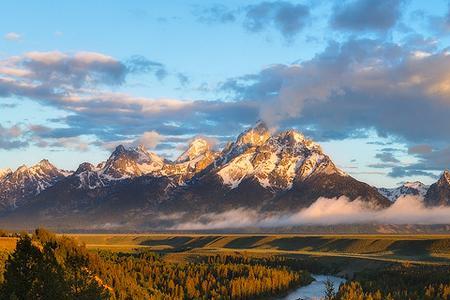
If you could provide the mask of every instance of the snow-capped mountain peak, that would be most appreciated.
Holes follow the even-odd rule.
[[[270,133],[268,128],[266,124],[264,122],[260,121],[255,125],[255,126],[248,129],[238,136],[235,145],[252,147],[253,146],[257,146],[261,145],[267,141],[270,137]]]
[[[278,134],[282,137],[288,140],[292,143],[302,143],[306,140],[305,139],[304,135],[294,130],[288,130]]]
[[[284,131],[274,135],[271,135],[264,124],[260,123],[239,136],[237,141],[231,146],[228,155],[228,160],[223,160],[218,163],[221,164],[217,173],[222,179],[224,184],[233,189],[237,187],[245,179],[255,178],[262,187],[277,190],[285,190],[290,189],[295,181],[302,181],[314,174],[325,173],[335,173],[345,177],[347,175],[334,166],[329,157],[323,154],[321,147],[311,140],[307,139],[300,133],[294,130]],[[250,140],[252,147],[245,148],[245,151],[236,151],[236,145],[240,145],[244,139]]]
[[[12,208],[19,204],[23,200],[28,197],[34,196],[46,189],[67,176],[67,172],[58,169],[47,160],[41,160],[40,162],[30,167],[23,165],[16,169],[16,171],[10,173],[1,178],[0,193],[1,206]]]
[[[403,185],[403,186],[414,189],[424,192],[425,191],[426,193],[426,188],[427,190],[428,186],[419,181],[416,181],[412,182],[405,182]]]
[[[447,182],[450,186],[450,172],[449,170],[445,170],[442,176]]]
[[[0,180],[5,177],[12,173],[12,170],[9,168],[5,168],[7,169],[1,169],[0,172]]]
[[[221,209],[234,204],[241,205],[282,209],[295,209],[302,207],[321,196],[334,197],[345,195],[352,199],[362,197],[384,207],[390,203],[373,188],[354,179],[337,168],[328,156],[324,154],[320,146],[294,129],[272,134],[264,123],[260,122],[239,135],[234,142],[228,144],[220,153],[212,150],[205,139],[194,139],[183,154],[174,162],[166,161],[142,146],[131,148],[120,145],[112,152],[107,161],[94,165],[90,163],[82,163],[72,175],[66,177],[67,173],[58,169],[45,159],[30,168],[23,166],[0,179],[0,211],[18,208],[30,205],[45,205],[50,209],[55,208],[70,213],[79,209],[83,210],[92,205],[106,205],[102,208],[109,209],[107,204],[112,198],[117,207],[130,204],[134,212],[143,209],[159,209],[161,202],[169,208],[186,206],[190,209]],[[136,202],[144,205],[134,207]]]
[[[426,194],[429,187],[429,186],[426,185],[418,181],[413,181],[415,182],[406,182],[400,186],[395,188],[379,188],[378,191],[384,196],[393,202],[397,200],[399,197],[404,196],[410,195],[422,197],[423,198]]]
[[[81,163],[78,168],[75,172],[74,174],[76,175],[85,172],[94,172],[99,170],[95,167],[95,166],[88,162],[83,162],[85,163]]]
[[[425,199],[425,203],[428,205],[450,205],[450,174],[449,170],[445,170],[437,182],[431,185],[426,194]]]
[[[38,167],[48,169],[52,169],[56,167],[50,163],[47,159],[43,159],[37,163],[34,167]]]
[[[31,178],[36,179],[50,177],[58,176],[62,176],[63,172],[57,168],[47,160],[45,159],[30,167],[28,167],[25,165],[20,166],[16,171],[11,174],[13,179],[22,180],[26,180],[27,178]]]
[[[147,151],[142,145],[135,148],[126,148],[122,145],[118,145],[114,151],[106,162],[101,173],[110,179],[119,179],[139,176],[151,173],[160,170],[163,166],[164,162],[162,158],[155,154]]]
[[[100,175],[101,172],[104,165],[102,164],[95,166],[87,162],[83,162],[85,163],[80,164],[78,168],[74,174],[77,179],[78,177],[78,184],[77,188],[93,189],[98,187],[102,187],[106,185],[104,181],[105,181]]]
[[[189,145],[188,149],[180,155],[176,162],[180,163],[188,161],[193,160],[201,155],[203,155],[207,152],[210,151],[210,147],[208,142],[205,139],[201,138],[195,138]]]
[[[162,175],[174,178],[177,184],[183,185],[198,173],[203,170],[214,162],[218,156],[217,152],[211,150],[209,143],[205,139],[199,138],[195,138],[189,145],[188,149],[174,162],[165,164],[161,172]]]
[[[220,160],[219,165],[226,163],[250,149],[263,145],[267,141],[268,141],[271,135],[265,123],[261,121],[258,121],[255,126],[249,128],[243,132],[237,137],[236,141],[232,143],[228,143],[222,151],[221,157],[218,159]]]

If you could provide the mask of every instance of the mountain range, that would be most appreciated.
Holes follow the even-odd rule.
[[[293,212],[311,205],[320,197],[332,198],[346,195],[351,201],[359,199],[375,209],[387,207],[398,197],[404,195],[421,195],[427,205],[448,205],[450,197],[450,176],[447,170],[438,182],[428,187],[418,182],[405,184],[397,189],[378,189],[355,179],[338,168],[316,143],[294,130],[272,133],[262,121],[240,134],[234,142],[230,142],[220,151],[214,150],[204,138],[194,139],[180,157],[173,161],[168,161],[142,147],[129,148],[119,145],[105,162],[94,165],[87,162],[83,163],[73,172],[58,169],[45,159],[31,167],[22,166],[14,171],[7,169],[0,172],[0,227],[26,227],[45,226],[63,228],[93,229],[131,228],[144,230],[157,227],[161,228],[208,214],[225,212],[237,208],[250,209],[267,213]]]
[[[410,195],[415,196],[419,196],[423,198],[426,196],[429,186],[426,185],[418,181],[413,182],[406,182],[400,186],[395,188],[379,188],[378,190],[380,193],[394,203],[399,197]]]

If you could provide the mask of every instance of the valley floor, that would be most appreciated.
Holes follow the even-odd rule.
[[[195,293],[208,290],[207,285],[217,281],[222,284],[215,288],[217,295],[227,293],[226,286],[230,285],[237,289],[239,284],[243,291],[252,291],[254,287],[269,288],[256,280],[253,287],[242,285],[250,278],[255,279],[248,274],[255,272],[272,280],[281,280],[279,289],[271,286],[269,290],[260,293],[262,299],[294,295],[312,282],[311,274],[324,274],[319,294],[323,293],[323,285],[327,276],[347,282],[335,288],[336,299],[377,299],[404,299],[405,294],[411,299],[449,299],[450,293],[449,269],[450,261],[450,235],[353,235],[249,234],[183,234],[59,234],[54,238],[58,241],[75,240],[77,247],[83,243],[95,259],[90,267],[97,272],[101,282],[115,283],[114,290],[104,284],[119,299],[126,299],[125,291],[146,294],[148,281],[152,283],[157,294],[152,293],[154,299],[166,299],[161,295],[171,295],[190,291],[183,288],[186,278],[180,274],[166,282],[162,273],[190,272],[195,275],[199,272],[209,278],[214,274],[218,275],[224,268],[243,273],[229,282],[225,280],[229,275],[220,276],[205,283],[200,282],[191,288],[191,296],[176,296],[181,299],[196,299]],[[15,248],[18,238],[3,236],[0,240],[0,251],[3,262]],[[129,283],[112,280],[111,275],[125,278],[134,284],[133,290],[128,291]],[[39,235],[33,235],[34,243],[43,243],[48,235],[45,231]],[[233,290],[232,294],[236,294],[239,290]],[[242,299],[236,295],[233,299]]]
[[[450,264],[450,235],[301,235],[223,234],[94,234],[68,234],[86,244],[87,249],[107,249],[115,251],[122,251],[131,252],[141,249],[163,252],[168,254],[189,255],[201,253],[234,252],[234,251],[266,254],[295,255],[337,258],[350,258],[376,261],[424,264]]]

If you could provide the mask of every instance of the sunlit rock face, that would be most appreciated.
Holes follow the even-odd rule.
[[[13,172],[12,170],[8,169],[0,173],[0,207],[7,210],[14,209],[24,203],[27,199],[37,195],[46,189],[71,174],[63,170],[58,169],[47,160],[44,159],[35,165],[30,167],[23,165]]]
[[[426,194],[429,187],[426,185],[418,181],[413,182],[406,182],[400,186],[395,188],[380,188],[378,189],[380,193],[393,202],[397,200],[400,196],[418,196],[424,198]]]
[[[175,178],[177,184],[183,185],[194,176],[212,164],[218,157],[219,153],[212,150],[209,144],[205,139],[197,138],[192,141],[184,152],[172,163],[167,163],[161,171],[161,175]]]
[[[344,195],[353,200],[359,198],[363,201],[369,201],[373,207],[386,207],[391,203],[374,188],[356,180],[335,166],[330,157],[323,153],[320,145],[305,137],[300,133],[294,130],[289,130],[276,133],[272,133],[263,122],[258,122],[255,126],[248,129],[238,136],[236,141],[227,144],[215,161],[207,168],[193,177],[193,184],[187,186],[182,193],[174,193],[172,210],[178,207],[185,207],[189,201],[195,201],[197,208],[204,212],[231,209],[237,207],[245,207],[266,210],[284,211],[300,209],[308,206],[319,197],[338,197]]]
[[[301,134],[293,130],[285,131],[271,136],[263,123],[259,123],[256,127],[248,130],[238,138],[236,142],[230,146],[222,165],[216,173],[222,178],[224,184],[232,188],[237,188],[242,180],[250,178],[255,178],[263,187],[278,190],[285,190],[291,188],[295,180],[302,181],[315,173],[335,173],[345,176],[344,172],[335,167],[330,158],[323,153],[321,147],[311,140],[307,139]]]
[[[75,225],[82,219],[111,224],[154,224],[151,222],[171,222],[171,216],[191,216],[240,208],[248,208],[259,211],[272,213],[292,212],[309,206],[320,197],[334,198],[345,196],[351,201],[355,200],[366,201],[371,207],[378,208],[389,206],[391,202],[372,187],[353,178],[338,168],[317,143],[294,130],[273,132],[261,121],[240,134],[235,141],[229,143],[220,151],[215,151],[204,138],[196,138],[187,145],[185,150],[175,161],[168,161],[149,151],[142,146],[132,147],[118,146],[106,161],[95,165],[88,162],[83,163],[72,173],[59,170],[46,160],[31,168],[21,167],[16,172],[6,171],[1,172],[1,212],[14,211],[11,215],[6,214],[5,222],[14,216],[14,220],[36,222],[40,224],[69,224],[72,219]],[[161,215],[166,216],[163,221],[158,219]]]
[[[425,196],[425,201],[426,205],[431,206],[446,205],[444,206],[450,205],[450,171],[446,170],[437,182],[431,185],[427,192]]]
[[[102,170],[101,171],[102,175],[109,179],[120,179],[145,175],[161,170],[164,164],[162,158],[153,153],[149,152],[142,146],[126,149],[124,146],[120,145],[114,151],[106,162]]]

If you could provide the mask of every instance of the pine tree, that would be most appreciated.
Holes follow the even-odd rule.
[[[16,250],[9,258],[6,263],[6,267],[4,276],[5,281],[2,287],[2,298],[31,299],[69,299],[67,287],[64,282],[63,272],[55,258],[50,247],[47,246],[41,251],[38,246],[34,245],[30,237],[25,234],[17,243]]]
[[[7,260],[5,266],[4,281],[0,293],[0,299],[38,299],[47,300],[59,299],[63,300],[76,299],[107,299],[109,296],[98,282],[89,269],[90,263],[88,254],[84,252],[74,242],[59,238],[44,230],[37,231],[33,240],[27,235],[23,235],[17,243],[16,249]]]

